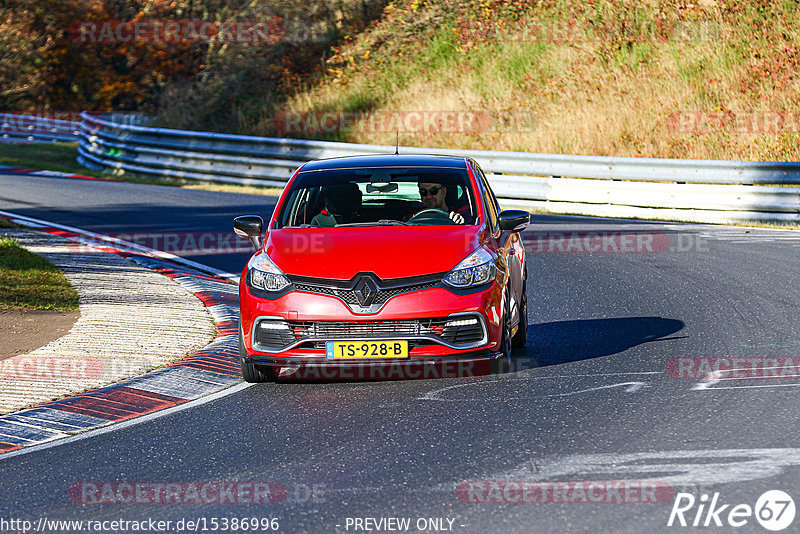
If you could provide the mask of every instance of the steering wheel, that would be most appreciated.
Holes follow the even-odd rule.
[[[449,213],[443,210],[432,208],[424,209],[412,216],[408,221],[409,224],[455,224],[455,222],[450,219]]]

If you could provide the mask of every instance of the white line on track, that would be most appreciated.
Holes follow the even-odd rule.
[[[786,387],[800,387],[800,383],[782,384],[763,384],[740,386],[716,386],[720,383],[737,380],[753,380],[776,379],[782,379],[786,378],[782,376],[758,377],[746,376],[742,377],[730,376],[726,376],[728,373],[740,371],[745,372],[751,370],[747,368],[733,368],[733,369],[722,371],[715,371],[701,381],[696,383],[691,389],[695,391],[710,391],[732,389],[750,389],[763,388]],[[752,370],[782,369],[782,367],[777,366],[752,368]]]
[[[712,375],[698,383],[693,386],[691,390],[698,391],[703,391],[712,389],[712,385],[713,386],[722,380],[714,377],[713,372]]]
[[[702,388],[698,387],[693,388],[694,390],[699,391],[714,391],[719,390],[742,389],[752,389],[786,387],[800,387],[800,383],[793,383],[791,384],[760,384],[756,385],[736,386],[703,387]],[[716,382],[708,385],[713,386]]]
[[[482,380],[478,382],[468,382],[436,389],[428,392],[421,396],[416,398],[416,400],[421,400],[445,402],[458,402],[464,399],[446,399],[439,396],[440,394],[450,390],[471,386],[481,386],[499,382],[537,380],[545,380],[561,378],[591,377],[637,375],[642,375],[665,374],[657,370],[648,372],[631,372],[609,373],[586,374],[566,375],[558,375],[534,377],[527,377],[503,378],[488,380]],[[544,397],[560,397],[573,395],[598,390],[612,388],[627,385],[626,392],[636,392],[646,385],[644,382],[626,382],[610,385],[606,385],[588,389],[559,394],[544,395]]]
[[[0,454],[0,462],[9,458],[68,444],[85,439],[120,430],[188,409],[194,408],[219,399],[239,392],[256,384],[242,382],[219,392],[149,414],[119,423],[111,422],[104,426],[64,438],[60,438]]]
[[[0,210],[0,214],[12,218],[14,222],[27,226],[34,227],[40,226],[51,227],[71,232],[129,251],[137,252],[184,265],[208,274],[216,275],[239,284],[239,276],[165,252],[127,241],[73,227]]]

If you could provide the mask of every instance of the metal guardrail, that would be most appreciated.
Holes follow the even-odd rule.
[[[79,141],[80,123],[39,116],[35,116],[7,113],[0,113],[0,139],[20,140],[25,141],[74,142]]]
[[[511,152],[451,150],[400,147],[403,154],[444,154],[474,157],[488,174],[496,195],[512,203],[564,213],[632,217],[667,217],[672,219],[717,222],[744,220],[800,221],[800,187],[763,187],[800,185],[800,162],[762,162],[683,160],[554,155]],[[257,137],[166,129],[119,123],[84,113],[80,124],[79,161],[86,166],[111,172],[218,182],[282,187],[295,169],[307,160],[352,155],[394,153],[394,147],[278,138]]]

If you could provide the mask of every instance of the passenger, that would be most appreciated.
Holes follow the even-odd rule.
[[[322,193],[325,203],[325,209],[311,220],[311,226],[330,227],[335,226],[338,224],[357,222],[362,200],[362,194],[357,184],[348,182],[347,183],[327,185],[322,187]]]

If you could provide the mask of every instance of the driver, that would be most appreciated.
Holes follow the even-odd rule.
[[[438,209],[449,213],[449,217],[455,224],[463,224],[465,219],[459,211],[451,211],[448,207],[445,201],[445,197],[447,192],[447,187],[440,183],[430,182],[424,182],[420,181],[418,184],[421,201],[423,205],[423,209]],[[469,207],[466,206],[462,209]]]

